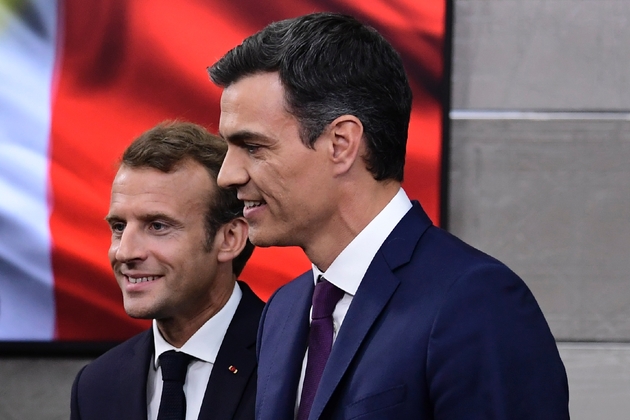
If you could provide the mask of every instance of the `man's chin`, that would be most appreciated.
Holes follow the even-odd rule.
[[[249,239],[251,243],[257,247],[264,248],[274,246],[289,246],[283,244],[283,242],[272,236],[266,235],[262,232],[250,229],[249,235]]]
[[[150,320],[156,318],[155,311],[149,308],[143,307],[139,307],[135,305],[124,305],[125,311],[130,318],[139,319],[143,319]]]
[[[255,223],[250,222],[248,236],[251,243],[258,247],[262,247],[262,248],[275,246],[280,247],[300,246],[297,240],[299,232],[291,231],[290,227],[285,224],[287,223],[270,223],[268,222],[264,224],[259,222]]]
[[[272,245],[266,240],[265,236],[261,230],[261,229],[254,227],[250,225],[248,233],[248,237],[250,242],[254,245],[258,247],[268,247]]]

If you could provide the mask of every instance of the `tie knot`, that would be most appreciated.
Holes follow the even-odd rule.
[[[164,381],[175,381],[183,384],[185,380],[188,363],[194,358],[186,353],[169,350],[160,355],[159,357],[162,373],[162,377]]]
[[[337,303],[344,295],[344,291],[340,289],[322,277],[320,281],[316,284],[313,297],[312,319],[319,319],[331,316]]]

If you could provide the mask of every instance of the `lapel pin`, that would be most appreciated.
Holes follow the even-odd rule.
[[[235,366],[231,365],[228,368],[228,370],[234,374],[237,374],[238,370]]]

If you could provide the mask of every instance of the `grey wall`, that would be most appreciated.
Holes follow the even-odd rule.
[[[70,408],[70,397],[72,382],[79,369],[91,360],[87,359],[78,359],[5,357],[0,359],[0,420],[69,420]]]
[[[630,411],[630,311],[630,112],[630,53],[630,1],[624,0],[455,0],[450,181],[450,231],[507,263],[529,284],[540,303],[559,342],[560,351],[568,371],[571,393],[571,410],[573,420],[627,419]],[[87,359],[6,359],[0,359],[0,419],[67,419],[70,388],[74,375]]]
[[[630,260],[630,53],[630,2],[606,0],[459,0],[455,2],[450,178],[450,230],[467,241],[506,262],[528,283],[541,305],[558,343],[569,376],[572,419],[627,419],[630,408]]]

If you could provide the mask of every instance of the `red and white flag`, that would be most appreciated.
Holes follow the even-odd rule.
[[[321,10],[349,13],[380,30],[402,54],[414,92],[414,105],[410,129],[404,187],[411,198],[420,200],[434,222],[439,222],[442,111],[443,51],[446,1],[390,0],[305,0],[300,2],[239,0],[108,0],[16,0],[0,3],[0,341],[121,341],[147,327],[147,321],[132,320],[123,312],[121,295],[106,258],[111,233],[103,219],[108,210],[110,188],[121,152],[136,136],[165,119],[180,119],[198,123],[216,133],[221,90],[209,82],[206,69],[232,47],[273,21]],[[264,299],[280,285],[311,267],[300,249],[291,248],[257,249],[241,277]]]

